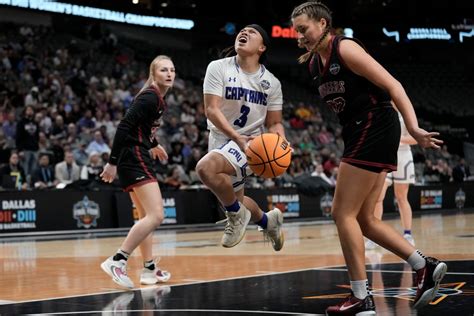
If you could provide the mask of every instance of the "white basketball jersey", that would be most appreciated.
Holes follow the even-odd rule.
[[[398,114],[401,126],[401,136],[408,136],[411,134],[409,134],[405,124],[404,121],[404,120],[400,112],[398,112]],[[398,150],[399,151],[411,151],[410,145],[408,144],[400,144]]]
[[[267,111],[277,111],[282,110],[283,99],[280,81],[261,64],[259,71],[252,73],[245,73],[240,67],[235,56],[213,61],[208,65],[204,81],[203,93],[216,95],[222,97],[222,103],[221,110],[227,120],[230,124],[239,134],[248,135],[262,134]],[[211,133],[217,136],[225,136],[208,119],[207,123]]]

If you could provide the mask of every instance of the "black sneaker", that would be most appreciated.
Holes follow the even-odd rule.
[[[423,268],[416,271],[416,279],[417,291],[416,296],[414,302],[414,307],[418,309],[423,307],[430,303],[435,297],[439,289],[439,285],[447,270],[447,265],[443,262],[441,262],[434,258],[430,257],[426,257],[426,266]]]
[[[339,305],[329,306],[326,310],[326,315],[354,315],[361,316],[376,315],[374,301],[372,295],[370,295],[363,299],[356,298],[351,290],[351,295],[347,297],[344,301],[338,304]]]

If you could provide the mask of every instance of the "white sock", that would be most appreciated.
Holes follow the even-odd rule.
[[[364,280],[350,281],[352,291],[353,291],[355,297],[357,297],[359,299],[363,299],[369,295],[370,295],[368,281],[367,279]]]
[[[408,258],[407,261],[412,267],[415,271],[416,271],[425,267],[426,263],[425,256],[418,250],[417,250],[411,254]]]

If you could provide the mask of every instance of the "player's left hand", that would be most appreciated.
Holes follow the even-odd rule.
[[[439,135],[439,133],[437,132],[427,132],[427,131],[419,127],[410,132],[410,133],[420,146],[424,148],[432,148],[439,149],[440,147],[439,145],[443,144],[443,140],[438,139],[434,137]]]
[[[150,150],[150,154],[153,159],[158,159],[161,161],[159,162],[165,163],[168,159],[168,155],[165,150],[161,145],[159,145],[151,149]]]

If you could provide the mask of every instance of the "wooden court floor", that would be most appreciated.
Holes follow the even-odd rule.
[[[287,272],[293,272],[332,267],[343,267],[344,263],[334,224],[329,221],[324,222],[292,222],[284,225],[285,239],[285,247],[279,252],[274,252],[269,243],[264,241],[262,234],[253,225],[249,226],[247,233],[243,241],[234,248],[228,249],[219,246],[223,229],[193,232],[188,230],[158,229],[154,237],[153,253],[161,258],[160,266],[172,273],[172,279],[166,284],[171,287],[253,277],[277,275]],[[50,300],[59,298],[126,293],[122,289],[115,285],[99,266],[104,259],[114,253],[119,246],[124,237],[97,237],[91,234],[68,240],[0,239],[0,315],[8,314],[8,308],[26,302]],[[472,280],[474,256],[474,212],[470,211],[445,211],[416,215],[413,222],[413,232],[417,247],[426,254],[445,260],[469,262],[458,269]],[[378,268],[380,263],[397,264],[402,262],[399,258],[379,248],[366,253],[368,267]],[[129,274],[138,288],[138,275],[142,265],[138,250],[129,261]],[[401,230],[399,218],[386,220],[397,229]],[[349,283],[345,272],[340,275],[341,283]],[[465,284],[464,288],[469,285],[469,293],[474,293],[473,284]],[[371,276],[373,282],[377,282],[376,276]],[[38,310],[34,312],[41,313],[45,311]]]

